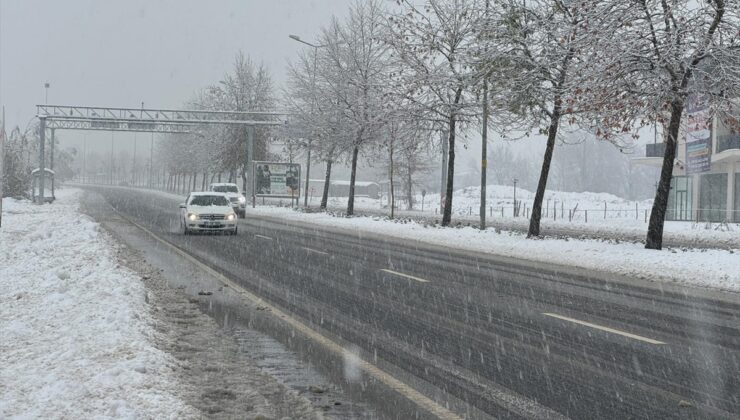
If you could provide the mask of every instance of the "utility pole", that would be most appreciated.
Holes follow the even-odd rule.
[[[487,182],[487,149],[488,127],[488,116],[489,111],[488,102],[488,92],[487,73],[486,71],[483,80],[483,104],[482,129],[481,152],[481,176],[480,199],[480,207],[479,211],[480,223],[480,230],[486,230],[486,214]],[[486,17],[488,16],[489,0],[486,0],[485,13]]]

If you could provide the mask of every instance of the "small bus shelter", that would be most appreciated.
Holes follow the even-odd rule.
[[[41,168],[32,169],[32,197],[34,202],[42,202],[39,197],[40,191],[39,183],[42,176],[42,173],[46,183],[47,179],[51,186],[51,188],[45,188],[44,193],[43,202],[52,203],[55,199],[54,191],[55,191],[54,171],[48,168],[44,168],[42,172]]]

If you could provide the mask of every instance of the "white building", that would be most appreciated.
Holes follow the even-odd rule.
[[[674,167],[666,219],[671,220],[727,222],[740,222],[740,133],[731,131],[720,118],[707,118],[703,120],[706,109],[693,109],[689,105],[681,128]],[[647,144],[645,157],[634,159],[635,163],[661,167],[665,148],[665,143]],[[702,140],[703,135],[706,141]]]

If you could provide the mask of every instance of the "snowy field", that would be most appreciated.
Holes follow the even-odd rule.
[[[573,232],[607,237],[615,235],[643,237],[647,230],[646,216],[650,214],[652,200],[630,201],[608,193],[546,191],[541,224],[544,228],[554,228]],[[703,244],[714,243],[725,247],[740,247],[740,223],[723,224],[667,221],[664,230],[664,238],[689,243]],[[529,221],[521,212],[519,217],[513,217],[514,190],[513,186],[489,185],[487,191],[488,222],[511,228],[527,229]],[[480,187],[469,187],[454,191],[453,200],[453,221],[477,223],[479,217]],[[441,220],[441,214],[434,212],[440,203],[439,194],[427,194],[424,198],[425,212],[420,211],[422,195],[415,196],[415,211],[406,211],[406,202],[397,197],[397,215],[412,217],[435,217]],[[359,196],[355,203],[355,209],[388,213],[387,199],[378,200]],[[516,200],[521,202],[522,210],[531,208],[535,193],[517,187]],[[346,209],[347,197],[331,197],[328,206],[339,211]],[[318,206],[320,200],[314,199],[311,205]],[[569,219],[569,212],[575,216]]]
[[[455,228],[444,228],[429,226],[420,223],[393,221],[378,217],[364,217],[344,218],[322,213],[305,213],[282,207],[259,206],[254,209],[249,208],[247,213],[278,217],[306,223],[311,223],[406,239],[410,239],[457,249],[463,249],[540,262],[577,267],[622,275],[638,279],[672,282],[688,285],[740,292],[740,249],[730,250],[667,249],[661,251],[645,250],[642,244],[582,239],[553,239],[529,240],[522,234],[490,229],[483,231],[469,227]]]
[[[37,206],[25,201],[3,200],[3,225],[0,231],[0,373],[0,418],[192,418],[198,415],[176,395],[177,384],[172,371],[176,361],[155,347],[157,336],[145,297],[145,287],[140,278],[116,263],[114,242],[91,219],[78,213],[79,190],[59,188],[54,205]]]

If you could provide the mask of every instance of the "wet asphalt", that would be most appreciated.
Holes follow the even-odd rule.
[[[396,374],[429,397],[467,418],[540,418],[699,419],[740,417],[740,300],[735,294],[705,293],[688,288],[653,285],[502,258],[369,235],[252,216],[240,222],[238,236],[201,235],[185,236],[179,233],[177,200],[132,190],[95,187],[115,209],[255,293],[330,336],[355,344],[363,357]]]

